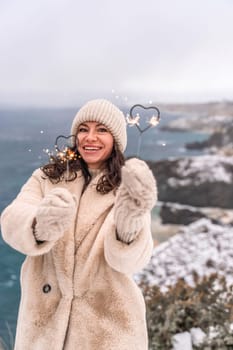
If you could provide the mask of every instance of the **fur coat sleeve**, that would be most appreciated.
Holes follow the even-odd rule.
[[[157,189],[155,179],[151,171],[145,162],[136,158],[133,158],[126,161],[125,165],[122,169],[122,181],[117,193],[112,215],[110,214],[109,220],[111,228],[105,238],[105,257],[108,263],[113,269],[126,274],[131,274],[140,270],[147,264],[151,256],[153,247],[153,241],[151,233],[151,211],[157,200]]]
[[[26,255],[37,256],[46,253],[51,249],[55,242],[45,242],[38,245],[34,237],[32,227],[33,219],[34,219],[37,208],[43,197],[43,191],[41,183],[41,178],[42,174],[41,170],[36,169],[30,178],[25,184],[16,198],[3,212],[1,216],[1,228],[3,239],[13,248]]]

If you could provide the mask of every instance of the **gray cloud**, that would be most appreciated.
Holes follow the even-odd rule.
[[[133,98],[166,101],[187,101],[211,99],[233,98],[233,50],[231,44],[233,33],[233,25],[232,21],[233,9],[232,0],[147,0],[143,1],[133,0],[121,0],[115,1],[99,0],[95,1],[55,0],[35,2],[28,0],[0,2],[0,104],[74,105],[90,96],[111,96],[113,88],[116,94]]]

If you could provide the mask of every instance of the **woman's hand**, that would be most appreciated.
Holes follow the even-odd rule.
[[[62,237],[67,230],[69,229],[73,222],[73,219],[76,213],[76,201],[74,196],[66,189],[57,187],[51,191],[44,197],[39,206],[36,214],[35,221],[35,226],[33,230],[34,235],[37,241],[55,241]]]
[[[151,210],[155,204],[157,199],[157,193],[156,182],[152,172],[144,161],[134,158],[127,160],[125,166],[122,167],[122,181],[117,193],[114,209],[114,217],[117,229],[117,235],[119,239],[127,243],[128,243],[134,240],[142,227],[142,216],[147,212]]]
[[[139,210],[142,209],[142,211],[151,210],[155,204],[157,199],[157,195],[156,184],[155,179],[152,172],[144,161],[140,160],[136,158],[132,158],[127,161],[125,166],[122,167],[122,187],[124,187],[124,191],[127,192],[131,200],[135,202],[135,210]]]

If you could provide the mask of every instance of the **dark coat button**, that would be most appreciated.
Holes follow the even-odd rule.
[[[43,292],[45,293],[49,293],[51,290],[51,286],[49,284],[45,284],[43,287]]]

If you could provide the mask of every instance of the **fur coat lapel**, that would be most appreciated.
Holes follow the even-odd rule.
[[[75,230],[76,234],[76,248],[78,248],[85,237],[92,228],[96,223],[101,215],[113,206],[115,197],[111,190],[110,193],[103,195],[96,191],[96,185],[98,181],[101,176],[101,174],[92,180],[80,199],[78,211],[78,217],[76,222],[76,226]]]
[[[75,255],[76,251],[88,233],[94,226],[102,214],[104,213],[113,206],[115,197],[111,190],[110,193],[103,195],[96,191],[96,185],[102,174],[100,174],[94,178],[86,189],[82,195],[82,191],[84,183],[83,178],[79,177],[74,182],[68,183],[64,183],[64,186],[75,195],[77,202],[77,208],[76,219],[71,228],[64,236],[64,237],[57,241],[52,251],[54,264],[58,274],[60,276],[59,283],[63,295],[69,296],[72,291],[72,281],[74,272],[75,260]]]

